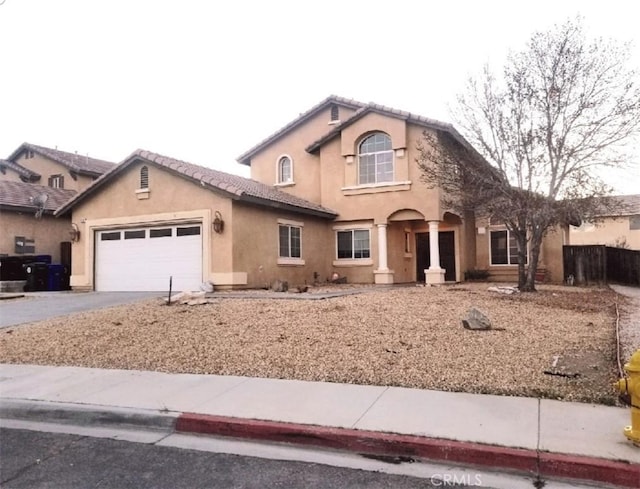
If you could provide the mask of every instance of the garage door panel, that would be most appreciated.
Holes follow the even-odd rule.
[[[96,290],[141,291],[166,291],[169,287],[169,277],[172,277],[174,291],[197,289],[202,281],[202,244],[201,229],[199,225],[180,225],[116,231],[103,231],[97,233],[96,246]],[[119,231],[121,239],[116,239]],[[106,239],[102,236],[107,233]]]

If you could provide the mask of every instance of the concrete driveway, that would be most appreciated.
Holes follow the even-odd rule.
[[[164,294],[159,292],[40,292],[26,293],[24,297],[0,301],[0,328],[38,321],[60,316],[86,311],[131,303],[154,297],[160,297]]]

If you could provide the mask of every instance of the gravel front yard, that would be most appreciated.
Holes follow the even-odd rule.
[[[614,404],[616,396],[610,384],[616,379],[615,342],[615,303],[627,300],[608,289],[587,289],[544,286],[538,294],[502,295],[487,291],[488,284],[462,284],[454,286],[394,288],[324,300],[218,299],[214,303],[196,306],[177,305],[167,306],[159,299],[11,328],[0,332],[0,362],[130,369],[251,376],[412,387],[455,391],[543,397]],[[488,331],[468,331],[460,325],[472,305],[488,313],[495,329]],[[552,368],[554,358],[569,376],[544,374]]]

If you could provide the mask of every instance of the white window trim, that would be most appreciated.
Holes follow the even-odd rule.
[[[290,186],[295,184],[294,177],[294,161],[292,157],[288,154],[282,154],[276,158],[276,171],[275,182],[274,186],[283,187]],[[291,168],[291,176],[289,180],[285,181],[280,181],[280,163],[283,158],[288,158],[290,162]]]
[[[410,181],[393,181],[391,182],[385,182],[370,184],[355,185],[351,186],[342,187],[341,190],[345,191],[346,190],[354,190],[370,188],[379,188],[395,186],[402,185],[410,185],[413,183]]]
[[[357,164],[356,171],[357,187],[361,188],[371,186],[385,186],[382,184],[393,184],[396,177],[396,151],[394,150],[392,145],[391,149],[372,153],[361,153],[361,147],[363,142],[370,137],[376,134],[382,134],[388,137],[391,142],[391,136],[383,131],[375,131],[363,137],[357,145]],[[392,155],[392,160],[393,180],[390,182],[379,182],[360,184],[360,158],[361,156],[382,154],[387,152]],[[377,181],[377,167],[374,174]]]
[[[373,266],[373,258],[363,258],[361,259],[336,259],[332,262],[334,267],[345,267],[366,266]]]
[[[335,255],[334,265],[340,264],[353,266],[354,265],[373,265],[372,250],[372,232],[371,234],[372,224],[367,226],[334,226],[335,236]],[[367,231],[369,234],[369,252],[370,256],[367,258],[338,258],[338,242],[337,233],[341,231]]]
[[[301,258],[278,257],[277,262],[278,265],[283,266],[301,266],[305,265],[305,260]]]
[[[494,264],[493,261],[491,242],[491,236],[493,232],[507,231],[507,259],[510,260],[509,244],[511,233],[506,227],[497,227],[495,228],[490,228],[487,234],[488,238],[489,258],[489,265],[492,267],[517,267],[519,263]],[[529,245],[527,242],[527,250],[526,254],[527,258],[527,262],[524,266],[528,266],[529,250]]]
[[[302,258],[303,254],[303,231],[304,224],[299,222],[283,219],[278,219],[278,252],[277,265],[304,265],[306,261]],[[300,257],[282,257],[279,255],[280,239],[280,226],[284,226],[290,228],[296,228],[300,229]],[[291,243],[289,243],[289,253],[291,253]]]
[[[286,219],[277,218],[277,223],[280,225],[284,225],[298,227],[304,227],[304,222]]]
[[[373,229],[373,224],[368,222],[355,222],[347,224],[339,224],[332,226],[332,230],[336,231],[347,230],[353,230],[355,229],[362,230],[366,229],[369,230]]]

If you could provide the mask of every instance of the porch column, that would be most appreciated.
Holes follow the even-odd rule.
[[[427,284],[440,284],[444,283],[445,270],[441,268],[440,264],[439,241],[438,231],[439,225],[439,221],[429,221],[429,236],[430,258],[430,265],[429,269],[425,270],[425,279]]]
[[[378,270],[381,271],[388,271],[387,252],[387,224],[378,224],[378,265],[379,263]]]
[[[395,282],[393,278],[394,272],[388,268],[388,264],[387,255],[388,251],[387,242],[387,223],[377,224],[378,234],[378,269],[374,271],[374,282],[377,284],[391,284]]]

